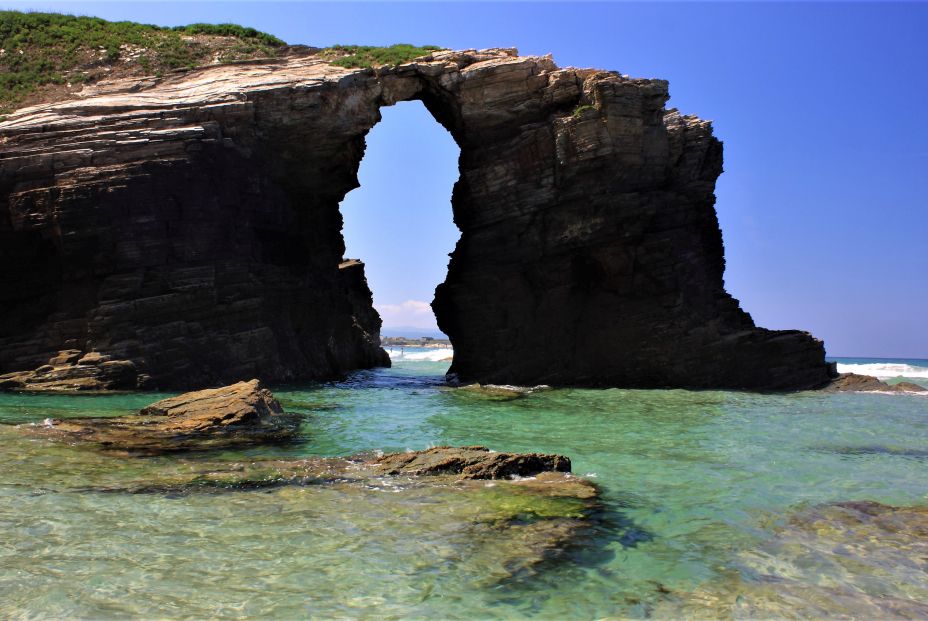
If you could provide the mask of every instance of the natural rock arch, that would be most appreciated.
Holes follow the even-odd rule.
[[[378,343],[379,324],[359,262],[345,261],[338,204],[354,186],[367,132],[379,119],[381,106],[419,98],[462,148],[451,205],[461,236],[433,305],[440,328],[454,341],[452,373],[464,381],[527,384],[708,387],[792,389],[822,385],[829,379],[822,343],[803,332],[760,330],[723,289],[724,257],[712,192],[722,164],[721,143],[712,136],[710,123],[666,109],[667,83],[594,70],[559,69],[549,57],[519,57],[509,49],[478,52],[442,52],[393,68],[350,71],[310,56],[207,68],[159,81],[113,84],[79,100],[22,110],[0,125],[0,259],[0,371],[34,368],[59,349],[96,350],[131,362],[158,387],[191,387],[255,377],[270,381],[329,378],[352,369],[389,363]]]

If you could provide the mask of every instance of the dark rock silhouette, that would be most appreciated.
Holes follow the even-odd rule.
[[[93,350],[132,363],[158,387],[199,387],[254,377],[272,381],[331,378],[353,369],[390,364],[378,341],[380,324],[359,262],[345,262],[338,202],[355,186],[366,133],[380,118],[380,106],[420,99],[462,148],[452,205],[461,236],[433,303],[439,325],[455,345],[451,373],[463,383],[640,386],[780,390],[819,387],[830,380],[822,343],[804,332],[759,329],[723,287],[724,257],[712,190],[722,167],[722,147],[707,121],[666,109],[668,83],[590,69],[558,68],[550,57],[520,57],[512,50],[438,52],[395,68],[343,69],[312,55],[211,67],[159,79],[124,81],[99,86],[80,99],[19,110],[0,129],[0,373],[37,368],[59,349]],[[413,170],[401,183],[416,183]]]

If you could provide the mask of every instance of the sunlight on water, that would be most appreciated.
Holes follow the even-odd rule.
[[[928,493],[928,398],[902,395],[828,394],[762,395],[728,392],[597,390],[553,390],[522,394],[449,389],[441,381],[447,362],[394,358],[394,369],[359,372],[339,384],[274,389],[287,410],[305,414],[302,440],[298,444],[209,455],[126,459],[23,435],[14,424],[42,424],[45,418],[127,414],[158,398],[157,394],[73,397],[0,394],[0,487],[0,617],[81,617],[472,618],[731,617],[840,617],[850,611],[919,616],[928,597],[924,568],[904,561],[913,551],[898,522],[887,533],[847,527],[845,509],[819,508],[823,504],[867,500],[893,505],[923,505]],[[574,473],[588,476],[602,487],[605,503],[594,524],[559,558],[528,570],[519,563],[527,544],[487,524],[466,495],[447,489],[378,486],[312,485],[253,490],[210,490],[199,493],[126,493],[126,483],[164,479],[204,459],[346,455],[369,450],[399,451],[439,445],[483,444],[498,450],[556,452],[572,457]]]

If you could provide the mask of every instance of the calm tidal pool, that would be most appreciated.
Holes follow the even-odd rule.
[[[394,368],[354,373],[347,381],[322,386],[271,387],[287,409],[305,415],[302,440],[296,444],[208,454],[128,459],[25,435],[14,426],[73,416],[127,414],[157,399],[160,395],[54,396],[0,394],[0,618],[351,618],[390,619],[805,618],[928,614],[928,581],[925,536],[912,536],[899,524],[880,530],[825,505],[865,500],[898,506],[928,505],[928,397],[873,394],[762,395],[731,392],[600,390],[549,390],[509,396],[445,388],[441,377],[448,363],[396,359]],[[339,456],[372,450],[399,451],[443,445],[483,444],[497,450],[550,452],[571,456],[574,472],[600,485],[604,504],[587,529],[554,559],[527,567],[517,562],[528,544],[484,522],[464,496],[449,490],[385,484],[367,487],[312,485],[249,490],[219,489],[201,493],[126,493],[128,483],[158,480],[196,464],[197,460]]]

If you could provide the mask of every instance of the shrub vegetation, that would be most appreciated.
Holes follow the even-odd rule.
[[[128,22],[111,22],[98,18],[51,13],[0,11],[0,116],[20,106],[66,98],[77,86],[104,78],[150,75],[160,76],[167,71],[200,66],[205,64],[277,56],[287,47],[285,42],[269,34],[234,24],[212,24],[200,23],[171,28]],[[335,65],[362,68],[400,64],[443,48],[397,44],[386,47],[339,45],[315,51]]]
[[[0,11],[0,113],[13,109],[30,98],[42,100],[41,91],[94,81],[102,77],[140,74],[159,74],[174,69],[192,67],[216,60],[226,62],[248,58],[275,56],[286,43],[269,34],[233,24],[199,24],[170,28],[127,22],[111,22],[98,18],[49,13],[28,13],[13,11]]]
[[[368,68],[377,66],[398,65],[444,48],[436,46],[416,46],[401,43],[385,47],[349,45],[336,45],[325,49],[320,53],[331,60],[332,64],[348,68]]]

